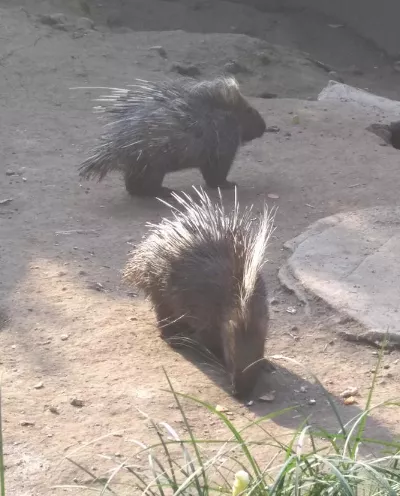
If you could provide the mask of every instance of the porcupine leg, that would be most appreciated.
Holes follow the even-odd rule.
[[[228,181],[227,177],[233,162],[233,157],[223,157],[219,156],[218,164],[212,163],[207,163],[201,168],[201,172],[204,179],[208,187],[214,189],[220,188],[221,189],[233,189],[236,185],[236,183]]]
[[[125,172],[124,178],[126,189],[131,196],[148,197],[155,197],[166,198],[171,196],[172,190],[162,186],[162,184],[164,177],[164,173],[160,173],[157,175],[153,174],[147,174],[144,172],[139,176],[132,174],[130,170]]]

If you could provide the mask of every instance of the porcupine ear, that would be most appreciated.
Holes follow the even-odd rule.
[[[259,222],[258,226],[251,229],[247,232],[245,242],[245,258],[243,276],[243,281],[241,295],[241,301],[242,311],[246,312],[247,305],[254,291],[258,277],[263,266],[266,261],[265,256],[269,240],[274,230],[274,222],[277,209],[275,207],[270,210],[266,204],[264,210]],[[252,209],[247,210],[246,222],[251,222],[250,214]]]
[[[217,79],[217,85],[219,86],[221,95],[224,101],[231,105],[235,105],[241,97],[241,95],[238,82],[234,77],[230,76],[229,77],[225,77]]]

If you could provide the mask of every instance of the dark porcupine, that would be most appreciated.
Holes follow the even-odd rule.
[[[152,233],[133,250],[123,274],[124,281],[142,290],[153,304],[162,338],[172,343],[181,336],[189,335],[196,342],[204,346],[223,362],[230,376],[233,394],[242,397],[251,392],[264,362],[264,344],[267,334],[269,316],[266,288],[261,274],[267,243],[272,232],[274,215],[266,207],[258,225],[254,224],[251,206],[240,213],[236,195],[234,209],[227,213],[221,203],[212,203],[204,190],[194,189],[199,197],[195,200],[187,195],[171,194],[177,203],[177,208],[165,203],[173,209],[173,220],[163,219],[159,225],[149,224]]]
[[[158,83],[143,81],[126,89],[112,88],[110,95],[101,97],[97,101],[107,102],[111,105],[97,108],[111,118],[106,128],[105,140],[80,167],[80,176],[86,179],[97,178],[100,182],[110,171],[119,170],[124,176],[126,189],[133,196],[168,196],[172,191],[162,186],[165,175],[172,172],[188,169],[199,169],[208,187],[226,189],[236,186],[226,179],[240,145],[262,136],[266,128],[265,122],[257,110],[250,105],[240,92],[238,84],[233,77],[220,77],[212,80],[199,82],[190,78],[181,78],[171,81]]]

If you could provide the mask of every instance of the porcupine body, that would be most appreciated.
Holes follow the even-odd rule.
[[[110,103],[101,109],[111,121],[107,123],[104,141],[80,167],[80,177],[87,179],[96,178],[100,181],[111,171],[118,170],[123,174],[127,191],[134,196],[169,196],[171,190],[162,186],[166,174],[187,169],[199,169],[208,187],[226,189],[231,188],[235,185],[226,179],[240,145],[262,136],[266,128],[265,122],[257,110],[250,105],[240,92],[238,84],[234,78],[220,77],[212,80],[200,81],[189,78],[181,78],[166,82],[142,82],[127,89],[111,89],[111,94],[98,100]]]
[[[179,207],[173,208],[174,216],[173,220],[163,219],[159,225],[150,225],[152,232],[134,250],[125,268],[123,279],[143,291],[153,304],[162,337],[167,340],[180,335],[190,335],[222,360],[229,374],[234,395],[241,397],[251,392],[263,364],[264,348],[269,318],[266,287],[261,274],[267,244],[272,231],[273,217],[266,208],[258,224],[254,225],[252,209],[248,208],[240,212],[237,200],[233,210],[226,213],[221,203],[213,203],[204,191],[194,188],[198,196],[195,200],[186,195],[172,194]]]

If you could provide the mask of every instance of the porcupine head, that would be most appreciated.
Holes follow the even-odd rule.
[[[222,98],[236,117],[240,128],[241,141],[244,143],[251,141],[262,136],[266,130],[266,125],[265,121],[261,115],[247,100],[242,94],[235,78],[231,77],[224,79],[222,84],[221,80],[217,80],[217,84],[221,84],[220,92],[215,93]]]
[[[258,276],[255,286],[251,294],[247,297],[243,295],[237,295],[235,304],[221,330],[222,334],[221,338],[225,365],[230,377],[232,394],[237,397],[243,397],[251,393],[262,369],[264,360],[264,350],[269,318],[265,288],[263,280]]]

